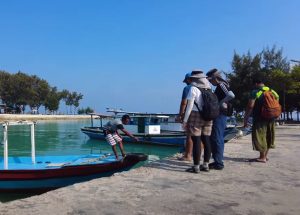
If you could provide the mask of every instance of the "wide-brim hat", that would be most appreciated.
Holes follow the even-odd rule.
[[[207,76],[203,73],[193,73],[195,74],[192,73],[190,77],[191,78],[197,79],[206,78]]]
[[[222,76],[221,72],[214,68],[215,69],[210,69],[212,70],[208,71],[206,75],[207,75],[207,79],[209,80],[216,79],[220,81],[224,82],[228,84],[228,83]]]

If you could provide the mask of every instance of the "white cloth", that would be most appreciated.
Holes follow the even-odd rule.
[[[194,111],[198,111],[198,109],[194,103],[194,101],[196,102],[200,110],[202,110],[203,102],[203,100],[201,92],[197,87],[191,86],[190,90],[187,97],[187,101],[188,101],[187,105],[183,122],[187,122],[189,117],[192,110]]]
[[[202,98],[201,92],[197,87],[191,86],[191,87],[188,94],[187,99],[187,100],[191,100],[193,99],[197,104],[200,110],[202,110],[203,103],[203,99]],[[198,111],[197,107],[195,106],[197,105],[193,105],[193,106],[192,110],[194,111]]]

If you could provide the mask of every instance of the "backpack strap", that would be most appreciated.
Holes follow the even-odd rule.
[[[194,103],[198,110],[201,115],[201,111],[197,103],[194,101]]]
[[[279,94],[278,96],[277,92],[272,89],[268,87],[264,87],[256,93],[256,98],[259,98],[263,93],[267,91],[271,91],[273,95],[274,95],[277,100],[279,99]]]
[[[202,111],[200,109],[198,104],[194,101],[194,104],[198,110],[201,115],[201,113]],[[201,93],[201,97],[202,96],[202,92],[204,90],[198,87],[196,88],[199,89]]]

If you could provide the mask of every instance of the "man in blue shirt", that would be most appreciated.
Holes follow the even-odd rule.
[[[182,122],[184,117],[185,111],[187,104],[187,98],[191,85],[190,86],[191,81],[191,77],[190,79],[191,73],[187,73],[183,81],[186,85],[183,90],[182,95],[178,117],[176,119],[177,122]],[[179,160],[187,161],[191,161],[192,159],[192,141],[190,136],[187,136],[186,139],[185,152],[184,156]]]

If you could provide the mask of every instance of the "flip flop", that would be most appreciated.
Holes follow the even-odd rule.
[[[182,158],[178,158],[178,160],[183,161],[191,161],[193,159],[189,159],[185,157],[180,157]]]
[[[253,158],[255,159],[250,159],[249,162],[255,162],[266,163],[267,161],[262,160],[258,158]]]

